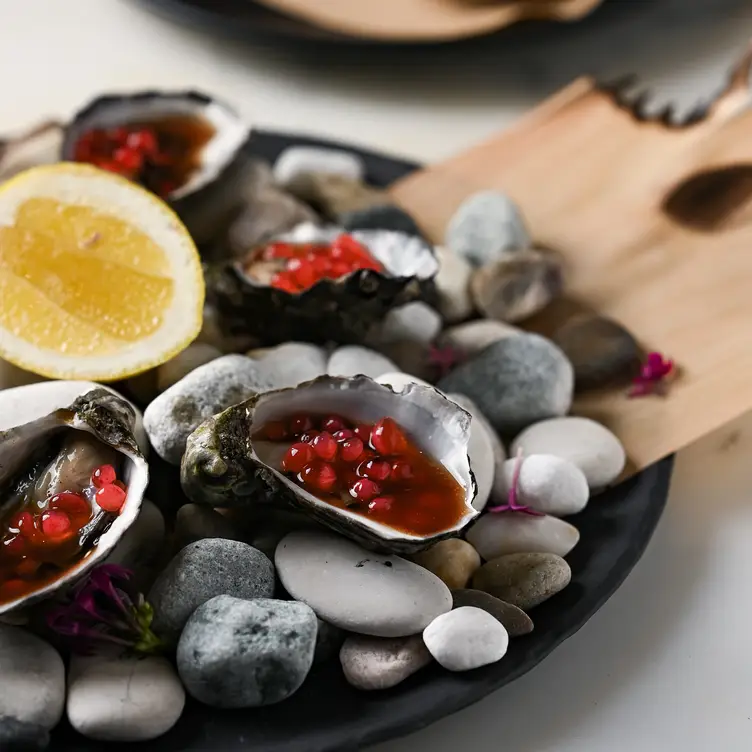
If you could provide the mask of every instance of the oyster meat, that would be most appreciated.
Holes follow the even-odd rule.
[[[136,438],[139,417],[132,405],[109,389],[80,382],[50,382],[0,392],[0,412],[13,415],[12,422],[0,420],[0,615],[28,606],[72,584],[108,555],[137,517],[148,481],[148,467]],[[58,407],[41,414],[52,403]],[[53,402],[56,391],[60,401]]]
[[[182,488],[191,500],[215,507],[262,505],[284,505],[298,509],[309,517],[376,551],[403,554],[418,552],[443,539],[458,535],[478,514],[472,504],[478,490],[468,457],[470,415],[431,387],[412,384],[399,393],[364,376],[349,378],[323,376],[296,387],[262,393],[205,421],[189,438],[181,469]],[[395,466],[407,460],[415,472],[415,482],[382,492],[352,485],[337,498],[326,492],[325,485],[307,485],[308,469],[297,473],[284,470],[292,442],[331,440],[326,421],[332,421],[331,430],[343,423],[356,429],[367,428],[358,456],[368,468],[353,465],[350,481],[370,484],[374,477],[390,484],[396,478],[369,474],[368,467],[386,466],[386,472],[396,473]],[[343,468],[335,463],[345,460],[344,441],[356,434],[347,428],[333,434],[340,447],[329,464],[315,460],[312,472],[336,473],[341,482]],[[410,441],[403,450],[381,446],[374,431],[389,421],[399,428]],[[273,435],[273,428],[281,423],[306,429],[308,416],[338,416],[319,419],[320,431],[290,438]],[[400,514],[382,514],[384,503]]]

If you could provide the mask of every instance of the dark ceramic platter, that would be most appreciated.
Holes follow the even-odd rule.
[[[573,574],[572,582],[564,591],[531,612],[535,625],[534,633],[511,641],[508,653],[498,664],[463,674],[451,674],[435,666],[424,670],[393,690],[374,693],[357,692],[346,683],[336,660],[313,672],[299,692],[286,702],[258,710],[217,711],[190,701],[178,725],[168,734],[153,742],[130,745],[108,745],[87,741],[63,724],[53,735],[52,752],[101,752],[106,749],[131,749],[143,752],[241,752],[339,752],[352,750],[412,732],[477,701],[532,669],[560,644],[584,625],[617,589],[640,558],[655,529],[667,499],[672,467],[671,457],[592,500],[584,512],[571,520],[581,531],[581,541],[568,558]],[[414,170],[417,165],[349,147],[366,161],[369,182],[384,186]],[[266,132],[255,132],[250,145],[252,152],[272,162],[282,149],[293,144],[343,146],[336,144]],[[160,499],[168,495],[154,489],[151,498]]]

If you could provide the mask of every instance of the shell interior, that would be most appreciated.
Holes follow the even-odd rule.
[[[411,384],[400,394],[363,376],[350,379],[322,377],[293,389],[271,392],[259,397],[252,412],[250,430],[269,422],[286,418],[297,412],[338,413],[352,420],[372,423],[388,415],[404,427],[419,448],[442,464],[465,491],[465,513],[452,530],[460,530],[478,514],[472,505],[477,489],[467,453],[471,415],[430,387]],[[348,510],[332,506],[300,487],[277,469],[288,444],[255,440],[249,443],[253,457],[271,470],[286,487],[312,504],[334,510],[355,523],[371,529],[379,538],[421,541],[449,531],[439,531],[429,536],[414,535],[377,522]]]

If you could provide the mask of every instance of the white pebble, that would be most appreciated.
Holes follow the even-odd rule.
[[[573,525],[551,516],[534,516],[524,513],[505,512],[485,514],[468,532],[466,538],[487,562],[507,554],[526,553],[549,553],[564,557],[575,547],[579,540],[579,531]]]
[[[327,373],[327,355],[323,349],[312,344],[295,342],[287,342],[265,351],[259,365],[259,374],[275,389],[293,387]]]
[[[283,187],[289,185],[302,175],[309,173],[319,173],[334,174],[354,180],[360,181],[364,179],[365,166],[361,158],[350,152],[340,150],[317,147],[294,146],[286,148],[278,157],[273,168],[273,174],[275,182]]]
[[[407,341],[424,344],[429,344],[437,337],[442,327],[442,319],[438,312],[434,309],[422,302],[418,301],[393,309],[387,313],[381,326],[378,337],[380,344],[386,344],[403,341]]]
[[[198,367],[214,360],[222,355],[221,351],[212,345],[204,343],[196,343],[191,345],[169,361],[158,368],[157,373],[157,388],[160,393],[172,386]]]
[[[474,309],[469,287],[473,269],[465,258],[442,246],[436,246],[435,251],[440,264],[439,270],[434,280],[439,298],[438,303],[439,310],[446,321],[451,323],[464,320],[472,315]]]
[[[584,474],[591,489],[600,489],[606,487],[618,478],[625,466],[626,456],[624,449],[617,437],[604,426],[588,418],[576,417],[558,417],[539,422],[528,427],[517,436],[511,447],[511,454],[515,455],[520,448],[525,455],[540,454],[552,454],[567,460],[580,468]]]
[[[439,338],[438,343],[441,347],[450,347],[459,351],[469,358],[479,353],[495,342],[510,336],[522,334],[521,330],[508,324],[490,319],[479,319],[445,329]]]
[[[437,662],[448,670],[456,672],[470,670],[499,661],[506,653],[509,641],[508,633],[499,621],[487,612],[478,608],[469,606],[458,608],[437,617],[423,632],[423,637],[426,647]]]
[[[382,354],[364,347],[356,346],[343,346],[334,351],[330,357],[327,368],[328,374],[332,376],[352,377],[361,374],[375,379],[384,374],[397,370],[396,365]]]

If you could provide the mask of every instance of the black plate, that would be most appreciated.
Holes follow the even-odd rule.
[[[532,669],[566,639],[579,630],[619,587],[641,556],[654,531],[666,503],[673,463],[670,457],[593,500],[583,513],[571,519],[581,532],[581,541],[568,558],[573,575],[571,584],[558,595],[533,610],[534,633],[511,641],[507,655],[498,664],[463,674],[452,674],[435,666],[425,670],[391,691],[371,693],[358,692],[346,684],[336,660],[311,674],[299,692],[286,702],[258,710],[217,711],[190,701],[177,727],[156,741],[134,745],[109,745],[110,749],[132,749],[141,752],[333,752],[352,750],[413,732],[475,702]],[[366,162],[368,182],[384,186],[416,169],[417,165],[348,146],[308,138],[256,131],[250,145],[252,152],[272,162],[283,149],[293,144],[339,146],[358,153]],[[84,740],[64,724],[53,735],[52,752],[102,752],[105,744]]]

